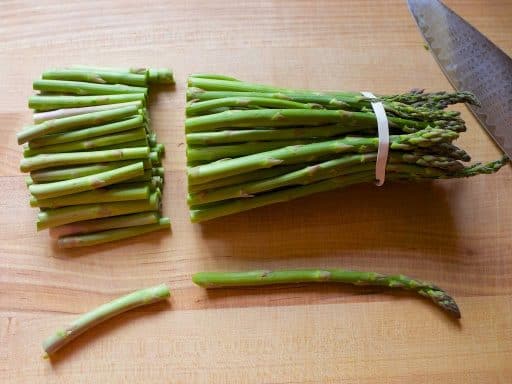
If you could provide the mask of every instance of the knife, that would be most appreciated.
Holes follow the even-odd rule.
[[[454,12],[438,0],[408,0],[409,8],[417,23],[419,28],[431,51],[446,76],[456,90],[461,91],[468,91],[474,94],[481,106],[468,105],[470,110],[498,145],[512,159],[512,59],[482,34]]]

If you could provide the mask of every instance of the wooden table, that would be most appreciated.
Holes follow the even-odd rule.
[[[0,10],[0,338],[0,383],[329,383],[510,383],[512,379],[512,227],[511,170],[509,166],[496,175],[422,185],[373,187],[363,186],[322,194],[197,225],[190,224],[187,214],[183,123],[186,74],[193,72],[220,72],[248,80],[294,87],[331,88],[392,93],[422,86],[434,91],[451,88],[424,45],[404,1],[219,1],[160,2],[4,1]],[[28,195],[18,165],[21,154],[14,135],[31,117],[26,105],[32,82],[45,68],[70,64],[171,66],[178,81],[175,92],[157,94],[150,104],[153,125],[167,149],[164,211],[172,218],[173,234],[153,234],[119,244],[69,251],[56,250],[46,232],[35,232],[35,210],[28,207]],[[434,306],[405,293],[340,286],[310,286],[207,292],[191,284],[191,273],[202,270],[315,267],[347,268],[402,273],[437,282],[456,297],[464,317],[455,323]],[[169,305],[156,305],[130,312],[98,327],[63,350],[52,363],[42,359],[41,339],[79,314],[128,291],[166,281],[174,292]],[[454,0],[446,2],[507,52],[512,53],[512,1]],[[478,160],[490,160],[500,153],[469,113],[461,108],[470,128],[460,141]]]

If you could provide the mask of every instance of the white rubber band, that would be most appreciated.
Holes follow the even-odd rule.
[[[378,149],[375,172],[376,186],[382,186],[385,182],[387,159],[388,161],[389,145],[389,125],[386,113],[382,102],[372,102],[371,104],[377,120],[378,134],[379,143],[378,144]],[[368,98],[374,99],[377,97],[370,92],[361,92],[362,95]]]

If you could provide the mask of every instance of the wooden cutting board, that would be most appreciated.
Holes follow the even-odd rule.
[[[511,170],[509,166],[496,175],[418,185],[361,186],[314,196],[197,225],[190,224],[187,214],[183,123],[186,75],[192,72],[218,72],[248,80],[301,88],[369,90],[379,93],[396,93],[419,87],[437,91],[451,88],[424,45],[404,1],[216,1],[180,2],[102,1],[6,1],[0,9],[0,303],[0,383],[17,383],[508,383],[512,382],[512,227]],[[164,211],[172,218],[173,234],[153,234],[119,244],[69,251],[56,250],[46,232],[35,232],[35,210],[30,208],[23,175],[17,170],[22,151],[15,143],[15,132],[31,120],[26,104],[32,81],[46,68],[71,64],[170,66],[176,71],[176,91],[154,94],[150,108],[154,127],[167,149]],[[438,283],[457,298],[464,318],[456,323],[431,304],[406,293],[338,286],[310,286],[206,292],[191,283],[191,274],[197,271],[302,267],[340,267],[407,274]],[[169,305],[157,305],[133,311],[98,327],[63,350],[52,363],[42,359],[41,341],[50,333],[83,312],[126,292],[166,281],[174,292]],[[446,2],[507,52],[512,53],[512,1],[452,0]],[[460,107],[469,128],[459,142],[479,161],[499,157],[499,151],[464,107]]]

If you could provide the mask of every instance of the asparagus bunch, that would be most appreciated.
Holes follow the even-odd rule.
[[[40,92],[29,98],[29,107],[34,109],[34,124],[23,128],[17,135],[18,143],[24,145],[24,157],[20,165],[21,171],[30,173],[26,180],[31,195],[29,204],[40,209],[37,218],[37,230],[49,228],[51,236],[57,240],[58,246],[63,248],[87,246],[123,239],[163,229],[170,229],[170,220],[161,216],[161,199],[164,174],[161,162],[165,149],[151,129],[147,100],[148,91],[152,84],[174,84],[172,72],[167,69],[121,68],[105,68],[74,66],[66,69],[54,69],[43,72],[42,78],[33,82],[33,89]]]
[[[356,92],[323,92],[289,89],[244,82],[227,76],[210,74],[197,74],[189,76],[185,128],[186,133],[190,216],[194,223],[308,195],[360,183],[373,183],[378,144],[376,117],[371,106],[372,100]],[[474,96],[466,92],[444,92],[426,93],[421,89],[398,95],[378,95],[377,100],[383,103],[390,125],[390,150],[387,167],[387,181],[416,181],[467,177],[496,172],[508,161],[507,157],[487,163],[463,164],[471,160],[467,152],[452,144],[467,127],[458,112],[445,109],[450,105],[462,102],[477,104]]]
[[[456,319],[461,317],[460,311],[454,299],[440,288],[430,283],[418,280],[402,275],[388,275],[372,272],[366,272],[337,269],[304,269],[302,270],[285,270],[277,271],[261,270],[241,272],[200,272],[193,275],[192,279],[195,284],[205,288],[239,287],[246,286],[258,286],[278,284],[317,283],[343,283],[357,285],[380,286],[392,288],[399,288],[413,291],[429,299]]]

